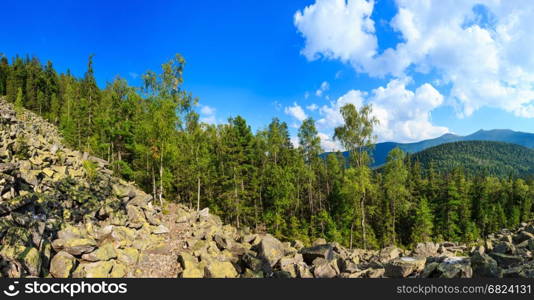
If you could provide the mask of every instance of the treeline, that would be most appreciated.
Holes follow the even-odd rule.
[[[462,141],[436,146],[414,154],[410,156],[410,159],[419,161],[422,165],[424,169],[427,169],[430,163],[434,163],[436,169],[443,172],[449,172],[456,168],[462,167],[466,174],[484,174],[501,177],[515,176],[522,177],[532,177],[534,174],[534,150],[519,145],[499,142],[483,141]]]
[[[367,106],[357,109],[350,104],[340,109],[346,123],[335,130],[335,137],[351,154],[348,168],[340,152],[321,159],[320,139],[313,119],[303,121],[298,134],[300,146],[296,148],[292,145],[287,124],[275,118],[264,129],[254,132],[242,117],[230,118],[226,124],[213,125],[200,122],[195,109],[197,100],[182,88],[184,59],[178,55],[164,65],[159,73],[148,71],[143,77],[143,87],[131,88],[124,79],[117,78],[102,89],[97,86],[90,56],[87,71],[82,78],[77,78],[68,72],[58,75],[50,61],[43,66],[37,58],[0,58],[0,93],[19,106],[35,111],[59,127],[67,144],[106,159],[117,176],[133,181],[157,199],[185,203],[192,207],[207,207],[224,218],[225,222],[271,232],[281,238],[294,238],[308,242],[320,237],[337,241],[347,246],[375,248],[393,244],[406,245],[429,240],[472,241],[500,228],[512,226],[531,218],[534,193],[534,183],[519,178],[467,177],[460,168],[448,173],[439,173],[431,165],[424,175],[420,163],[411,163],[399,149],[392,150],[382,173],[369,168],[370,160],[364,149],[374,144],[373,127],[378,121],[370,117],[371,108]]]

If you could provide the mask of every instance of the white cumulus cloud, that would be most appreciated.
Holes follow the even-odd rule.
[[[327,81],[323,81],[320,87],[315,93],[317,97],[321,97],[324,93],[325,92],[329,90],[330,86],[328,82]]]
[[[295,25],[306,41],[301,53],[310,60],[322,58],[339,60],[351,64],[357,71],[377,77],[391,76],[395,78],[401,78],[419,73],[434,77],[431,82],[439,82],[446,93],[447,103],[455,107],[459,116],[469,116],[482,107],[492,107],[501,109],[525,118],[534,118],[534,36],[531,31],[534,26],[534,1],[470,0],[396,0],[397,12],[389,23],[392,29],[399,33],[401,41],[390,49],[378,50],[378,40],[371,17],[374,8],[373,1],[359,0],[319,0],[294,15]]]
[[[319,110],[320,115],[321,113],[322,118],[317,121],[318,125],[322,126],[323,128],[327,128],[331,129],[338,126],[342,125],[344,122],[343,118],[340,113],[340,108],[347,104],[352,104],[357,107],[362,107],[366,95],[367,94],[363,92],[358,90],[352,90],[347,93],[335,101],[333,101],[328,105],[323,105]]]
[[[209,124],[215,124],[217,123],[216,116],[216,109],[207,105],[201,105],[200,108],[200,121]]]
[[[311,111],[315,111],[319,108],[317,104],[313,104],[306,106],[306,110],[307,109]]]
[[[306,7],[301,11],[297,11],[294,17],[294,24],[305,39],[305,46],[301,53],[309,60],[315,60],[322,57],[328,59],[337,59],[347,62],[352,62],[357,66],[365,64],[365,61],[371,58],[375,55],[377,44],[374,25],[371,15],[373,11],[374,1],[370,0],[318,0],[313,4]]]
[[[338,141],[334,141],[331,135],[326,134],[319,131],[318,135],[321,141],[321,146],[324,151],[329,152],[341,151],[343,150],[341,146]]]
[[[306,113],[304,111],[301,106],[296,103],[294,103],[293,106],[285,107],[284,112],[289,115],[301,122],[305,120],[307,117]]]
[[[344,121],[338,109],[350,102],[358,108],[365,104],[370,104],[373,108],[373,114],[380,122],[374,129],[379,141],[388,141],[393,140],[401,142],[411,142],[436,137],[450,131],[446,127],[434,126],[431,122],[431,111],[443,103],[443,97],[431,84],[423,84],[413,91],[405,88],[410,79],[393,79],[385,86],[373,90],[368,94],[358,90],[351,90],[343,96],[320,109],[321,118],[317,122],[322,131],[332,132],[335,127],[343,125]]]
[[[211,115],[215,114],[216,110],[215,108],[205,105],[201,107],[201,114],[207,115]]]

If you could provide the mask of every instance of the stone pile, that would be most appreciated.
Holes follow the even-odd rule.
[[[300,241],[282,242],[268,234],[255,234],[245,230],[239,230],[227,225],[223,226],[219,218],[210,214],[205,210],[199,214],[182,206],[177,222],[189,222],[191,229],[191,235],[187,237],[184,249],[179,255],[181,270],[178,275],[185,278],[209,277],[282,278],[417,278],[428,278],[513,277],[534,278],[534,262],[531,251],[534,250],[534,224],[524,223],[514,231],[507,230],[488,236],[483,245],[469,247],[451,242],[435,243],[420,243],[411,251],[390,247],[379,250],[348,249],[336,243],[328,243],[320,238],[307,248]]]
[[[114,277],[133,276],[127,267],[136,263],[138,252],[158,244],[163,239],[159,236],[169,231],[160,222],[161,213],[152,204],[152,197],[129,184],[112,176],[112,172],[106,168],[107,162],[87,154],[71,150],[64,146],[55,127],[30,112],[16,113],[11,105],[0,99],[0,276],[21,277],[51,276],[56,277]]]

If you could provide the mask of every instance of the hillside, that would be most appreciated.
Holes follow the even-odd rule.
[[[475,140],[489,141],[493,141],[509,143],[520,145],[529,148],[534,148],[534,133],[517,132],[510,130],[501,129],[499,130],[480,130],[470,135],[464,137],[460,140],[466,141]]]
[[[113,177],[106,161],[65,147],[55,127],[34,114],[26,111],[15,112],[12,106],[0,99],[0,245],[0,273],[2,277],[50,276],[55,277],[121,277],[134,275],[134,262],[140,254],[161,246],[165,239],[162,235],[169,230],[162,224],[162,216],[158,208],[152,205],[152,197],[128,183]],[[123,247],[110,247],[119,244]]]
[[[390,151],[395,148],[398,147],[407,153],[414,153],[422,151],[431,147],[453,142],[466,141],[488,141],[501,142],[515,144],[534,149],[534,133],[517,132],[515,131],[503,129],[496,129],[494,130],[480,130],[472,134],[465,136],[461,136],[448,133],[437,138],[411,143],[405,143],[387,142],[377,143],[371,153],[374,160],[373,167],[377,167],[383,165],[386,161],[387,156]],[[347,157],[348,153],[344,151],[343,155]],[[329,153],[325,153],[323,156],[327,155]]]
[[[389,247],[379,250],[349,249],[319,238],[307,247],[299,241],[282,242],[269,234],[253,232],[245,227],[240,229],[224,224],[219,217],[209,213],[208,209],[196,211],[179,204],[165,204],[163,209],[153,202],[153,198],[133,185],[112,176],[106,161],[65,147],[55,127],[34,114],[26,111],[15,112],[12,105],[0,100],[0,273],[2,277],[75,277],[98,278],[118,277],[245,278],[314,278],[453,277],[532,277],[534,266],[529,250],[534,250],[534,226],[525,223],[513,231],[505,230],[489,237],[485,247],[475,247],[454,243],[420,243],[412,251]]]
[[[425,169],[429,168],[432,161],[437,171],[449,172],[455,168],[462,168],[466,173],[473,174],[485,174],[503,177],[511,175],[525,177],[534,174],[534,150],[529,148],[513,144],[497,142],[483,141],[463,141],[444,144],[426,149],[410,156],[411,160],[420,162]]]

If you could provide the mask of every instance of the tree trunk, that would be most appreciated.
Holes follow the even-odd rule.
[[[310,204],[310,211],[311,215],[314,215],[313,199],[312,190],[312,181],[311,176],[308,181],[308,200]]]
[[[163,188],[163,146],[162,149],[160,156],[160,181],[159,198],[160,205],[162,208],[163,204],[162,200]]]
[[[93,127],[91,126],[92,122],[92,114],[93,112],[92,107],[93,103],[92,102],[92,98],[90,94],[89,99],[89,111],[88,122],[89,128]]]
[[[350,245],[349,247],[352,251],[353,247],[353,232],[354,222],[351,223],[350,234]]]
[[[155,177],[154,166],[152,166],[152,177],[153,193],[153,198],[156,199],[157,199],[156,186],[156,181]]]
[[[201,185],[200,176],[197,176],[197,212],[200,211],[200,191]]]
[[[396,228],[395,230],[396,224],[396,218],[395,203],[393,199],[392,202],[391,206],[392,214],[392,237],[393,245],[397,244],[396,243]]]
[[[365,225],[365,203],[364,205],[365,197],[365,192],[360,202],[360,207],[362,216],[361,217],[362,236],[363,240],[363,249],[366,250],[367,250],[366,230]]]
[[[258,219],[257,202],[255,194],[254,196],[254,216],[255,228],[257,228],[258,224]],[[261,198],[261,194],[260,192],[260,196]],[[257,193],[257,190],[256,191]]]
[[[78,141],[78,149],[82,150],[81,149],[81,127],[79,123],[79,120],[77,124]]]
[[[259,206],[262,213],[263,211],[263,200],[262,196],[263,188],[263,184],[260,184],[259,193]],[[256,230],[258,227],[258,219],[257,217],[255,221],[256,223]],[[262,171],[263,173],[263,170]]]
[[[236,227],[239,228],[240,222],[239,218],[240,216],[239,206],[239,202],[237,186],[237,182],[235,172],[235,167],[233,176],[234,182],[234,194],[236,206]]]

